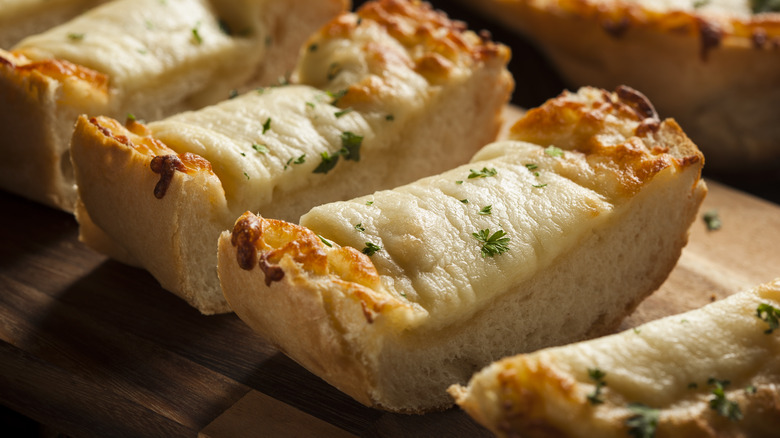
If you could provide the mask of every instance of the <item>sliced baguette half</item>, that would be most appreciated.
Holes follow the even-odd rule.
[[[79,118],[71,146],[81,204],[77,213],[84,242],[119,259],[147,268],[166,287],[206,314],[230,311],[217,280],[216,242],[221,232],[231,228],[237,216],[249,209],[270,217],[295,220],[315,205],[356,196],[405,183],[462,164],[497,135],[514,82],[506,69],[510,51],[504,46],[485,40],[422,2],[387,0],[368,3],[355,13],[344,14],[326,25],[306,44],[292,84],[255,90],[210,107],[177,115],[145,125],[132,121],[126,125],[108,117]]]
[[[455,385],[448,390],[464,410],[499,436],[550,437],[627,437],[631,436],[680,437],[775,437],[780,427],[780,333],[777,329],[777,319],[780,315],[780,278],[689,312],[663,318],[614,335],[504,359],[488,366],[475,375],[466,387]]]
[[[566,93],[525,114],[511,129],[510,139],[486,146],[467,164],[401,187],[346,201],[317,206],[301,218],[299,225],[246,213],[219,239],[219,272],[224,294],[238,316],[303,366],[365,405],[412,414],[451,406],[446,387],[457,382],[465,383],[476,370],[501,357],[582,339],[609,331],[662,283],[677,261],[706,189],[699,177],[704,158],[673,120],[659,121],[649,102],[636,91],[624,87],[615,93],[585,87],[576,93]]]
[[[130,115],[148,121],[228,99],[231,90],[251,88],[260,84],[270,84],[291,71],[295,64],[300,46],[314,31],[346,8],[347,0],[241,1],[175,0],[117,0],[97,7],[63,24],[23,40],[10,51],[0,51],[0,145],[6,158],[0,164],[0,188],[67,211],[74,211],[76,189],[68,148],[76,118],[80,114],[111,116],[123,120]]]

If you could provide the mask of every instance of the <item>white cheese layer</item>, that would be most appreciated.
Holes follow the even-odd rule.
[[[683,11],[717,15],[730,15],[742,18],[748,18],[753,14],[750,1],[744,0],[623,0],[619,1],[611,0],[594,0],[593,4],[602,4],[609,5],[617,3],[635,3],[648,10],[658,12]]]
[[[670,316],[618,334],[586,342],[541,351],[531,356],[540,362],[554,365],[557,371],[575,376],[579,382],[589,382],[587,370],[597,368],[605,372],[608,390],[629,401],[640,402],[650,406],[668,407],[692,398],[699,393],[690,389],[693,383],[699,388],[707,388],[707,379],[730,380],[734,389],[744,388],[750,377],[777,369],[780,364],[780,335],[764,333],[770,326],[757,317],[757,309],[760,303],[768,303],[776,307],[780,306],[780,279],[751,291],[740,293],[685,314]]]
[[[358,111],[345,111],[330,104],[332,97],[326,92],[307,86],[284,86],[251,91],[243,95],[197,111],[183,113],[148,125],[154,135],[179,153],[193,152],[209,160],[221,181],[230,205],[236,206],[239,214],[250,208],[259,208],[271,202],[275,191],[290,191],[299,187],[313,187],[328,174],[314,171],[323,162],[323,154],[330,156],[338,155],[338,161],[334,168],[349,160],[338,152],[343,148],[343,136],[348,133],[363,137],[359,148],[370,148],[375,133]]]
[[[240,8],[249,21],[241,24],[243,29],[231,29],[239,33],[232,36],[226,33],[225,22],[209,0],[118,0],[93,9],[74,19],[43,33],[26,38],[15,48],[34,60],[53,58],[62,59],[91,68],[107,75],[112,92],[120,98],[139,101],[154,99],[160,106],[200,88],[222,76],[250,75],[258,61],[264,54],[264,29],[260,22],[262,2],[240,2],[231,9],[222,11],[226,16],[236,16],[234,8]],[[229,23],[234,28],[236,20]]]
[[[568,161],[583,161],[576,153],[568,152],[562,157],[550,157],[542,147],[522,142],[506,141],[488,146],[491,160],[479,161],[479,154],[471,164],[395,189],[352,200],[316,207],[301,218],[301,224],[319,234],[342,245],[363,249],[369,242],[381,248],[371,258],[381,276],[383,285],[391,294],[417,304],[429,313],[425,325],[442,326],[461,319],[482,303],[515,286],[549,264],[558,256],[581,240],[596,226],[609,218],[614,206],[603,196],[551,170]],[[508,251],[491,256],[483,254],[483,243],[475,235],[485,229],[490,236],[501,229],[509,240]],[[472,170],[481,175],[484,168],[489,176],[469,178]]]

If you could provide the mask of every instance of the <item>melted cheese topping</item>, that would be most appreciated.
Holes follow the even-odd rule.
[[[566,152],[563,157],[550,157],[542,147],[522,142],[508,141],[494,144],[471,164],[389,191],[382,191],[366,197],[316,207],[301,218],[301,225],[333,241],[360,249],[370,242],[382,248],[370,257],[381,276],[383,286],[391,294],[416,304],[429,313],[426,324],[439,327],[461,319],[482,302],[528,278],[587,235],[592,229],[610,218],[615,207],[608,198],[559,174],[557,168],[583,161],[580,153]],[[510,239],[508,251],[492,257],[482,256],[482,243],[472,234],[487,229],[492,234],[502,229]],[[469,179],[471,170],[480,171],[484,168],[497,170],[495,176]],[[488,205],[492,214],[479,214]],[[494,157],[480,162],[482,155]]]
[[[230,204],[235,205],[242,211],[251,206],[260,206],[270,203],[275,190],[316,185],[322,174],[314,173],[315,168],[321,164],[323,152],[334,156],[342,147],[342,136],[346,131],[363,137],[361,148],[370,148],[375,136],[374,130],[358,111],[343,112],[341,108],[331,105],[332,97],[326,92],[307,86],[284,86],[255,91],[198,111],[184,113],[147,125],[154,136],[179,153],[190,152],[200,155],[212,163],[214,171],[220,179]],[[337,167],[346,159],[341,157]]]
[[[256,43],[266,38],[259,23],[252,23],[246,28],[247,36],[235,37],[226,34],[220,27],[220,17],[207,0],[118,0],[94,9],[68,22],[20,42],[15,49],[33,60],[52,58],[62,59],[91,68],[109,76],[114,93],[136,99],[135,93],[142,92],[147,96],[163,103],[180,95],[182,90],[198,89],[219,74],[234,74],[238,71],[249,73],[253,65],[264,55],[264,45]],[[259,18],[257,2],[241,2],[246,16]],[[154,93],[162,87],[161,95]]]
[[[605,400],[617,403],[637,402],[656,407],[669,408],[700,397],[702,392],[709,393],[707,382],[709,378],[732,381],[729,389],[740,390],[749,384],[758,375],[773,373],[774,379],[778,378],[777,371],[780,364],[780,337],[775,333],[767,334],[768,324],[757,317],[757,307],[764,302],[780,308],[780,279],[751,291],[740,293],[693,311],[660,319],[615,335],[508,359],[496,364],[499,368],[510,370],[516,368],[540,369],[543,363],[547,371],[547,376],[573,376],[580,385],[574,397],[584,402],[586,393],[593,390],[593,381],[588,378],[588,369],[597,368],[605,373],[606,388],[604,394]]]

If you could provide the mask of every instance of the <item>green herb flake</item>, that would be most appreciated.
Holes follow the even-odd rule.
[[[470,168],[470,174],[468,175],[468,179],[481,178],[493,177],[497,174],[497,170],[494,168],[489,169],[485,167],[478,171]]]
[[[742,419],[743,415],[739,406],[736,402],[727,399],[725,393],[725,388],[731,383],[727,380],[720,380],[713,378],[709,378],[707,384],[714,387],[712,390],[713,398],[709,400],[709,404],[710,408],[716,411],[720,415],[733,421],[738,421]]]
[[[468,199],[463,199],[459,201],[464,204],[468,204],[469,203]]]
[[[538,169],[538,165],[533,163],[529,163],[525,164],[525,166],[528,170],[534,170]]]
[[[302,155],[296,158],[294,157],[289,158],[286,163],[284,167],[284,171],[285,170],[291,165],[296,165],[305,163],[305,154]]]
[[[693,3],[693,7],[696,9],[698,9],[710,4],[711,0],[694,0]]]
[[[688,389],[696,389],[698,388],[698,384],[695,382],[690,382],[687,386]]]
[[[492,213],[492,205],[488,205],[484,207],[477,213],[480,215],[491,215]]]
[[[607,385],[606,381],[604,380],[606,373],[601,370],[597,368],[588,368],[588,377],[595,382],[595,387],[594,392],[586,396],[587,400],[593,405],[601,404],[605,401],[601,398],[601,392],[603,387]]]
[[[269,148],[266,145],[262,144],[257,144],[255,143],[250,146],[255,150],[255,151],[262,154],[266,154],[269,152]]]
[[[459,185],[463,184],[463,181],[462,180],[458,180],[454,182]]]
[[[757,389],[756,386],[752,385],[747,385],[744,390],[746,394],[751,395],[752,395],[757,393]]]
[[[82,41],[85,37],[85,33],[68,33],[67,36],[69,40],[74,41]]]
[[[236,98],[239,94],[238,90],[234,89],[229,90],[228,99],[232,99]]]
[[[316,52],[318,49],[318,45],[317,43],[313,43],[309,45],[308,50],[310,52]]]
[[[717,210],[709,210],[703,214],[702,218],[704,221],[708,230],[712,231],[718,230],[723,226],[721,221]]]
[[[327,93],[331,100],[330,104],[335,106],[340,100],[342,98],[347,94],[348,90],[349,89],[344,89],[334,93],[333,93],[329,91]]]
[[[382,249],[381,247],[377,245],[370,242],[365,242],[365,247],[360,251],[364,254],[370,256],[374,255],[376,252]]]
[[[395,119],[393,114],[389,114],[385,116],[385,120],[388,121],[394,121]]]
[[[366,205],[369,206],[373,205],[374,201],[368,201],[367,200]]]
[[[361,232],[365,232],[365,227],[361,224],[363,223],[357,223],[359,224],[355,224],[354,227],[355,229]]]
[[[336,153],[332,155],[325,151],[321,153],[321,157],[322,161],[320,163],[313,171],[313,173],[320,173],[325,174],[332,170],[338,162],[340,154]]]
[[[311,108],[315,108],[315,104],[312,102],[306,102],[306,106]]]
[[[655,435],[660,415],[660,410],[652,408],[640,403],[630,403],[626,406],[633,414],[627,418],[625,423],[628,428],[628,435],[635,438],[653,438]]]
[[[132,113],[128,113],[126,116],[126,121],[129,122],[133,122],[137,121],[137,120],[136,116]]]
[[[347,108],[342,110],[341,110],[334,113],[335,117],[338,118],[339,118],[353,111],[353,109],[351,108]]]
[[[562,157],[564,153],[563,150],[557,147],[551,145],[546,148],[545,147],[544,153],[553,158]]]
[[[271,118],[269,117],[263,124],[262,126],[263,130],[262,129],[262,134],[266,134],[266,132],[270,129],[271,125]]]
[[[193,42],[197,45],[201,45],[203,42],[202,36],[201,36],[198,28],[199,28],[200,23],[199,22],[196,26],[191,29],[192,39]]]
[[[317,237],[320,239],[322,243],[328,247],[332,247],[333,246],[331,242],[326,239],[322,236],[318,234],[317,233]]]
[[[240,154],[242,157],[246,157],[246,154],[244,152],[240,152]]]
[[[249,175],[245,172],[243,174],[248,181],[250,179]]]
[[[536,184],[531,187],[538,188],[543,188],[547,186],[549,184],[545,183],[540,183],[542,184]]]
[[[340,152],[347,160],[358,161],[360,160],[360,149],[364,137],[349,131],[346,131],[341,134],[342,148]]]
[[[774,307],[766,303],[762,303],[758,305],[756,312],[756,316],[760,319],[765,322],[769,325],[768,329],[763,332],[766,334],[771,334],[775,330],[777,330],[780,326],[780,309]]]
[[[472,234],[478,241],[482,242],[481,252],[483,257],[492,257],[503,253],[509,250],[508,242],[509,244],[511,238],[505,237],[506,233],[502,230],[497,231],[491,235],[489,229],[484,229]]]

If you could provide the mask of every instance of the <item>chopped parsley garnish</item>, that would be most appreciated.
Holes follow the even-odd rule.
[[[270,129],[271,125],[271,118],[269,117],[263,124],[262,126],[263,130],[262,129],[262,134],[264,134]]]
[[[706,225],[708,230],[712,231],[720,229],[722,225],[719,215],[717,210],[710,210],[705,212],[702,217]]]
[[[334,114],[336,118],[339,118],[353,111],[353,109],[351,108],[347,108],[334,113]]]
[[[252,144],[252,149],[259,153],[266,154],[269,152],[269,148],[266,145],[262,144]]]
[[[587,400],[593,405],[597,405],[603,403],[604,401],[601,397],[601,392],[603,387],[607,385],[606,381],[604,380],[606,373],[597,368],[588,368],[588,377],[595,382],[595,388],[593,393],[587,395]]]
[[[385,116],[385,120],[388,121],[394,121],[394,116],[393,114],[389,114]]]
[[[491,235],[489,229],[484,229],[472,234],[477,240],[483,243],[481,250],[482,256],[485,257],[499,255],[509,250],[508,244],[511,238],[505,237],[506,233],[502,230],[497,231]]]
[[[313,173],[327,173],[335,167],[338,162],[339,157],[343,156],[346,160],[359,161],[360,157],[360,147],[362,143],[363,137],[348,131],[342,133],[341,138],[343,147],[332,155],[326,151],[321,153],[322,161],[313,171]]]
[[[246,154],[244,152],[240,152],[240,154],[242,157],[246,157]]]
[[[480,210],[478,214],[483,215],[491,215],[492,213],[492,205],[488,205],[480,209]]]
[[[716,411],[720,415],[734,421],[738,421],[742,419],[743,415],[739,406],[736,402],[727,399],[725,393],[725,388],[731,383],[727,380],[718,380],[714,378],[709,378],[707,384],[715,387],[712,390],[713,398],[709,400],[709,404],[710,408]]]
[[[84,33],[69,33],[67,36],[70,40],[75,41],[80,41],[84,39],[85,35]]]
[[[382,249],[381,247],[377,245],[370,242],[365,242],[366,247],[365,245],[361,252],[366,255],[371,256],[373,255],[378,251]]]
[[[126,117],[127,122],[128,121],[132,121],[135,122],[137,120],[135,115],[131,113],[128,113]]]
[[[233,99],[237,97],[239,95],[238,90],[234,89],[232,89],[229,91],[229,95],[228,97],[229,99]]]
[[[493,177],[497,174],[497,170],[494,168],[487,169],[486,167],[478,171],[471,169],[469,174],[468,179],[479,178]]]
[[[265,87],[258,87],[256,90],[257,93],[262,95],[263,94],[264,94],[266,90]]]
[[[306,105],[306,106],[311,108],[315,108],[315,104],[312,102],[308,102],[307,100]]]
[[[327,92],[328,94],[331,98],[332,99],[330,103],[335,106],[339,101],[342,98],[346,95],[348,91],[346,88],[335,93],[333,93],[329,91]]]
[[[562,157],[564,152],[563,151],[563,150],[557,147],[551,145],[551,146],[546,147],[544,151],[548,156],[553,157]]]
[[[707,5],[712,1],[710,0],[694,0],[693,5],[694,8],[697,9],[703,7]]]
[[[535,188],[542,188],[547,186],[549,184],[545,183],[540,183],[542,184],[536,184],[532,186]]]
[[[305,154],[302,155],[296,158],[292,157],[288,159],[284,167],[284,171],[285,170],[292,164],[296,164],[294,165],[306,163],[305,162]]]
[[[525,166],[528,170],[534,170],[538,169],[538,165],[533,163],[529,163],[525,164]]]
[[[762,303],[758,305],[756,312],[756,316],[763,321],[764,321],[769,325],[768,329],[763,332],[769,334],[780,327],[780,309],[774,307],[766,303]]]
[[[369,206],[373,205],[374,202],[372,201],[368,201],[367,200],[366,205]]]
[[[463,184],[463,181],[462,180],[458,180],[454,182],[459,185]]]
[[[364,137],[353,133],[349,131],[344,131],[341,136],[342,144],[342,150],[339,152],[348,160],[359,161],[360,157],[360,148]]]
[[[220,18],[219,20],[218,18],[218,25],[220,29],[224,34],[229,36],[233,34],[228,23],[224,20]]]
[[[628,434],[635,438],[654,438],[660,415],[660,410],[649,407],[640,403],[630,403],[626,406],[634,414],[627,418],[625,423],[628,428]]]
[[[243,174],[246,178],[248,180],[250,179],[249,175],[245,172]]]
[[[468,199],[463,199],[459,201],[464,204],[468,204],[469,203]]]
[[[200,24],[199,22],[196,26],[191,29],[192,39],[195,44],[199,45],[203,43],[203,41],[202,37],[199,32],[199,28]]]
[[[314,43],[312,43],[308,48],[309,52],[314,52],[318,50],[318,44]]]
[[[332,155],[325,151],[321,153],[322,162],[313,170],[313,173],[321,173],[325,174],[334,168],[338,161],[339,157],[338,152]]]
[[[695,382],[690,382],[687,387],[689,389],[694,389],[698,388],[698,384]]]
[[[757,393],[757,389],[756,386],[752,385],[749,385],[744,389],[746,394],[752,395]]]
[[[355,229],[361,232],[365,232],[365,227],[361,224],[363,223],[357,223],[359,224],[355,224],[354,227]]]
[[[757,14],[769,12],[780,12],[780,0],[751,0],[750,2],[751,8],[754,14]]]
[[[328,247],[332,247],[332,243],[327,240],[322,236],[318,234],[317,233],[317,237],[322,241],[322,243]]]

